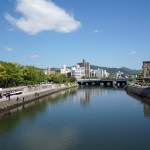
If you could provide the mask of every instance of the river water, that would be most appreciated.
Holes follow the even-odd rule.
[[[123,88],[105,87],[96,86],[83,86],[71,89],[54,94],[19,107],[5,114],[1,114],[0,123],[0,149],[3,150],[70,150],[145,150],[149,149],[150,143],[149,144],[150,136],[150,105],[144,102],[138,97],[126,93]]]

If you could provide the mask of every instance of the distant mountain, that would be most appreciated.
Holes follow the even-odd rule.
[[[124,73],[127,74],[137,74],[141,72],[143,70],[134,70],[136,69],[133,70],[125,67],[117,68],[111,68],[98,66],[94,65],[90,65],[90,68],[94,70],[97,70],[99,68],[105,70],[109,73],[112,74],[117,74],[115,73],[119,71]],[[58,68],[51,68],[51,70],[60,69]],[[66,67],[70,69],[72,67]]]
[[[139,73],[143,70],[138,70],[132,69],[134,70],[124,67],[122,67],[120,68],[129,72],[132,72]]]
[[[125,67],[117,68],[113,68],[103,67],[92,65],[90,65],[90,68],[95,70],[99,68],[105,70],[109,73],[112,74],[117,74],[115,73],[119,71],[124,73],[127,74],[125,73],[130,74],[137,74],[141,72],[143,70],[133,70]]]

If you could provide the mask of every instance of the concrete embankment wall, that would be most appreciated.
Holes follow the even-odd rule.
[[[36,90],[38,89],[34,87],[30,87],[24,88],[23,93],[24,94],[19,95],[15,95],[10,97],[10,100],[9,100],[4,97],[4,100],[0,102],[0,112],[2,112],[9,109],[16,107],[23,104],[23,103],[27,103],[29,102],[43,97],[60,91],[63,90],[78,86],[78,84],[70,85],[67,86],[63,84],[62,85],[58,85],[54,84],[56,85],[48,85],[43,87],[45,88],[41,88],[44,86],[40,87],[37,88],[40,90]],[[18,100],[17,102],[17,98],[18,96]],[[34,88],[35,90],[32,89]]]
[[[128,86],[124,89],[127,91],[128,93],[128,91],[137,95],[141,97],[149,98],[150,100],[150,88],[145,88],[132,86]]]

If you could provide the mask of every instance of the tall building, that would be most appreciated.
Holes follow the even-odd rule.
[[[144,78],[149,77],[150,79],[150,61],[143,61],[143,74]]]
[[[150,61],[143,61],[143,67],[142,65],[143,71],[143,78],[146,82],[150,82]]]
[[[48,66],[47,69],[47,74],[50,74],[50,66]]]
[[[85,69],[85,75],[86,77],[90,77],[90,63],[86,62],[85,61],[83,58],[83,62],[79,63],[76,64],[80,66],[80,67],[84,67]]]

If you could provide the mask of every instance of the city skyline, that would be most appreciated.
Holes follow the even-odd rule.
[[[100,0],[89,0],[88,2],[84,2],[77,0],[67,1],[57,0],[0,0],[0,40],[0,60],[8,62],[17,62],[23,65],[33,65],[40,68],[46,68],[49,64],[51,68],[53,67],[59,67],[65,64],[68,66],[72,66],[83,59],[93,65],[114,68],[128,67],[126,68],[141,70],[143,61],[148,61],[150,53],[150,33],[150,0],[141,1],[143,0],[128,0],[124,1],[116,0],[113,1],[109,0],[104,1]]]

